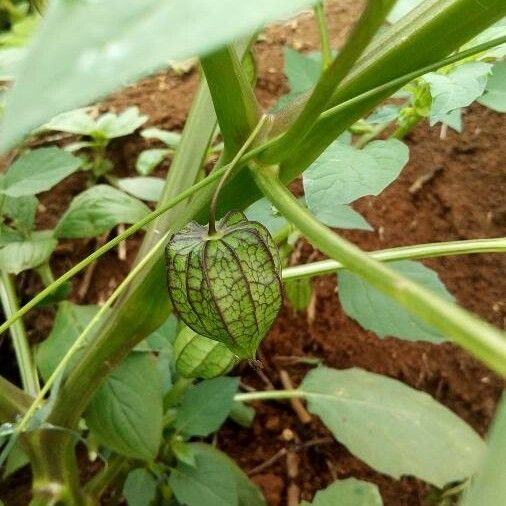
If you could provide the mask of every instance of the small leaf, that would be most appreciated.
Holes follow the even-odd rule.
[[[93,237],[101,234],[121,223],[133,224],[143,218],[150,210],[145,204],[121,191],[106,185],[97,185],[85,191],[73,199],[69,207],[54,230],[57,238],[80,238]]]
[[[171,449],[174,454],[179,461],[184,463],[190,466],[194,467],[196,466],[195,455],[192,446],[188,444],[181,438],[177,436],[171,443]]]
[[[506,494],[506,395],[504,393],[498,407],[488,437],[488,449],[482,462],[477,476],[468,492],[464,494],[461,506],[503,506]]]
[[[413,341],[421,340],[438,343],[444,341],[445,337],[416,316],[406,310],[398,303],[377,290],[357,276],[347,271],[339,271],[338,276],[338,289],[339,299],[346,314],[357,321],[364,328],[372,331],[380,337],[392,336]],[[429,290],[450,301],[454,300],[435,272],[420,263],[411,261],[401,261],[389,264],[391,268]]]
[[[53,327],[49,335],[43,342],[38,345],[36,354],[37,364],[42,377],[46,381],[56,368],[74,342],[96,314],[99,308],[97,305],[77,305],[66,301],[59,304]],[[71,361],[69,368],[79,360],[77,353]]]
[[[5,197],[3,209],[3,214],[12,220],[17,228],[22,230],[25,232],[33,231],[36,212],[39,201],[33,194],[20,197]]]
[[[214,431],[218,430],[229,414],[233,404],[233,399],[238,387],[239,382],[239,378],[221,377],[203,381],[201,383],[188,389],[184,396],[182,403],[178,410],[175,425],[177,430],[188,435],[199,436],[206,436]]]
[[[147,469],[136,469],[130,471],[125,481],[122,492],[127,502],[128,506],[150,506],[156,495],[157,481]]]
[[[137,198],[146,201],[157,202],[160,198],[166,182],[163,179],[155,177],[132,177],[130,178],[117,179],[117,183],[120,189]]]
[[[499,62],[492,67],[491,76],[488,77],[484,95],[478,100],[481,104],[486,106],[495,111],[502,113],[506,113],[506,62]]]
[[[273,236],[288,224],[287,220],[273,207],[269,200],[265,198],[261,198],[245,210],[246,217],[251,221],[257,221],[266,227]]]
[[[57,240],[53,238],[53,231],[40,231],[31,233],[31,238],[8,243],[4,247],[0,249],[0,269],[4,270],[9,273],[18,274],[25,270],[37,267],[47,261],[52,253],[57,244]]]
[[[433,99],[430,117],[430,124],[431,126],[443,119],[445,115],[455,109],[468,106],[475,100],[483,94],[492,65],[487,63],[479,62],[470,62],[460,65],[446,75],[433,72],[425,75],[424,80],[429,84],[431,93]]]
[[[10,451],[6,461],[3,476],[4,479],[13,474],[17,471],[25,466],[30,463],[29,457],[23,449],[19,441],[17,441]]]
[[[411,475],[441,488],[451,482],[464,480],[475,473],[483,456],[485,445],[478,435],[462,420],[427,394],[417,391],[396,380],[359,369],[336,370],[325,367],[320,367],[309,372],[300,388],[307,395],[309,411],[319,416],[340,443],[344,444],[352,453],[377,471],[398,479],[402,476]]]
[[[144,138],[149,139],[155,139],[159,140],[165,144],[170,148],[174,149],[178,147],[181,140],[181,134],[161,129],[154,127],[153,127],[142,130],[141,134]]]
[[[447,125],[451,128],[460,133],[462,132],[462,109],[458,108],[446,114],[442,119],[442,123]]]
[[[86,107],[62,113],[58,115],[45,124],[42,128],[46,130],[52,130],[81,135],[85,135],[90,136],[96,127],[95,121],[90,114],[93,109],[90,107]],[[87,146],[85,145],[80,147],[89,147],[89,142]]]
[[[338,480],[334,482],[325,489],[317,492],[312,502],[310,503],[303,501],[300,506],[383,506],[383,502],[377,486],[367,482],[353,478],[342,480]]]
[[[143,176],[148,176],[167,156],[171,151],[168,149],[148,149],[141,152],[136,161],[136,168],[137,172]]]
[[[112,139],[128,135],[132,133],[145,123],[149,118],[146,116],[140,115],[137,107],[130,107],[119,114],[109,112],[98,117],[95,121],[95,128],[91,135],[95,137],[101,137],[107,139]]]
[[[368,223],[352,209],[344,206],[365,195],[377,195],[396,179],[407,162],[409,157],[409,151],[406,145],[395,139],[385,141],[374,141],[370,143],[363,149],[359,150],[338,140],[333,142],[329,147],[304,173],[303,179],[306,201],[309,208],[322,222],[330,226],[339,226],[343,228],[352,226],[366,229],[370,229]]]
[[[150,354],[140,353],[132,353],[113,371],[104,384],[95,394],[85,414],[86,423],[103,445],[124,456],[150,461],[156,456],[161,441],[163,421],[162,394],[160,380],[155,367],[154,359]]]
[[[80,168],[82,164],[82,160],[62,149],[54,147],[41,148],[27,152],[15,161],[9,168],[4,179],[4,184],[0,192],[11,197],[18,197],[37,194],[49,190],[56,184]]]

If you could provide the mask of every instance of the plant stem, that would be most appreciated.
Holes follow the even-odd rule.
[[[22,320],[18,320],[11,328],[11,332],[12,340],[23,388],[28,394],[35,396],[40,390],[37,373],[25,328]],[[4,311],[6,318],[10,317],[19,310],[18,300],[14,284],[10,274],[3,270],[0,272],[0,295]]]
[[[306,393],[300,390],[293,389],[291,390],[277,390],[263,391],[242,393],[234,395],[234,401],[241,402],[246,402],[258,400],[279,400],[295,398],[302,398],[306,396]]]
[[[41,265],[36,269],[41,279],[41,280],[45,287],[47,287],[51,285],[55,280],[53,273],[49,264],[49,262],[45,262],[45,263]]]
[[[130,460],[125,457],[118,455],[113,455],[106,463],[104,468],[89,481],[85,486],[85,490],[89,495],[98,499],[119,478],[131,467],[132,463]]]
[[[391,122],[386,122],[374,126],[370,132],[364,134],[358,138],[354,145],[358,149],[363,149],[367,144],[373,140],[389,126]]]
[[[320,44],[322,59],[322,70],[325,71],[329,66],[332,62],[332,50],[330,44],[328,28],[325,16],[324,7],[324,1],[320,0],[314,7],[314,11],[318,26],[319,30],[320,38]]]
[[[457,255],[479,253],[506,253],[506,238],[496,238],[492,239],[487,239],[454,241],[422,244],[393,248],[366,253],[376,260],[383,262],[389,262],[403,260],[429,258],[453,255]],[[334,260],[325,260],[302,265],[285,268],[283,271],[283,281],[323,275],[328,274],[332,274],[339,270],[346,268],[343,264]]]
[[[398,139],[402,139],[412,131],[414,127],[418,125],[418,124],[423,118],[423,116],[419,114],[414,110],[408,119],[407,117],[401,126],[400,124],[394,132],[393,131],[392,137]]]
[[[506,339],[503,333],[491,325],[480,320],[467,311],[409,280],[376,260],[353,244],[336,234],[316,220],[309,211],[302,207],[284,185],[278,180],[278,167],[257,167],[253,175],[261,190],[278,210],[291,222],[319,249],[330,257],[342,263],[347,269],[361,277],[370,284],[398,302],[407,309],[448,336],[501,375],[506,375]]]

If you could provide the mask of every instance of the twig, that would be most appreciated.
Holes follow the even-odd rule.
[[[282,458],[287,454],[287,448],[282,448],[271,457],[265,461],[249,471],[247,474],[251,476],[260,472],[269,467]]]
[[[97,265],[97,261],[95,261],[89,265],[85,271],[82,283],[78,291],[78,296],[81,301],[86,297],[88,291]],[[98,248],[106,243],[108,234],[105,234],[96,238],[96,247]]]
[[[118,259],[121,261],[125,261],[127,258],[127,256],[126,241],[123,241],[118,244]],[[126,228],[124,223],[118,225],[117,229],[118,231],[118,235],[119,235],[125,232]]]
[[[307,424],[311,422],[312,418],[301,402],[299,398],[294,398],[290,400],[291,406],[297,415],[299,419],[303,424]],[[285,389],[292,390],[294,387],[290,377],[286,370],[282,369],[279,374],[280,374],[280,379],[282,384]]]
[[[298,506],[300,503],[300,489],[298,485],[294,483],[290,483],[290,484],[287,491],[287,506]]]
[[[417,179],[409,188],[409,193],[413,195],[417,194],[424,186],[434,178],[437,174],[443,170],[443,167],[439,166],[436,166],[428,172]]]

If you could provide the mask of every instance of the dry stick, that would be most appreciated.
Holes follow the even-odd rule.
[[[97,266],[97,259],[87,267],[84,274],[82,283],[78,291],[78,296],[81,301],[83,301],[87,294],[95,271]],[[96,247],[99,248],[104,245],[107,241],[108,233],[99,236],[96,240]]]
[[[265,461],[249,471],[248,471],[247,475],[251,476],[260,472],[269,467],[279,460],[287,454],[287,448],[283,448],[278,450],[274,455]]]
[[[296,398],[290,399],[290,403],[293,409],[297,415],[299,419],[303,424],[307,424],[312,421],[312,417],[305,408],[300,399]],[[280,374],[280,379],[283,386],[286,390],[293,390],[294,388],[293,384],[289,375],[287,371],[282,369],[279,374]]]

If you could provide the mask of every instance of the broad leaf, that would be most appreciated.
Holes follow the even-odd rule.
[[[34,39],[27,56],[20,65],[15,84],[8,100],[3,128],[0,134],[1,149],[6,149],[28,132],[60,112],[87,104],[137,78],[166,66],[170,60],[181,60],[192,56],[205,54],[220,46],[257,29],[265,23],[293,13],[310,4],[312,0],[258,0],[254,2],[238,2],[234,0],[187,0],[183,2],[161,2],[157,0],[141,0],[126,3],[122,0],[86,0],[75,2],[57,0],[50,3],[41,27]]]
[[[185,394],[181,405],[178,410],[176,420],[176,429],[188,435],[201,436],[205,436],[217,430],[225,420],[230,412],[239,383],[239,378],[221,377],[213,379],[203,381],[197,385],[190,388]]]
[[[99,308],[97,305],[78,305],[65,301],[59,304],[53,327],[49,335],[43,342],[38,345],[36,355],[38,368],[42,377],[46,381],[53,372],[77,338],[82,332],[96,314]],[[71,360],[70,367],[78,360],[78,354]]]
[[[505,113],[506,111],[506,62],[501,62],[495,64],[492,68],[492,73],[488,79],[484,94],[478,101],[482,104],[498,112]]]
[[[136,168],[137,172],[143,176],[148,176],[167,156],[171,151],[168,149],[158,149],[148,149],[141,152],[136,161]]]
[[[162,394],[160,380],[155,367],[154,359],[150,354],[142,353],[132,353],[112,372],[104,384],[95,394],[85,414],[86,423],[103,445],[124,456],[146,460],[151,460],[156,456],[161,441],[163,421]]]
[[[266,198],[262,198],[257,201],[246,209],[245,213],[248,219],[252,221],[256,221],[262,224],[270,231],[271,235],[274,235],[284,228],[288,223],[286,219],[278,212]]]
[[[3,187],[0,192],[11,197],[17,197],[37,194],[49,190],[56,184],[80,168],[82,164],[82,160],[74,156],[70,153],[62,149],[55,147],[41,148],[27,152],[15,161],[9,168],[3,180]]]
[[[127,502],[128,506],[150,506],[156,495],[157,482],[153,475],[146,469],[143,468],[130,471],[123,486],[123,495]]]
[[[85,191],[73,199],[69,207],[55,229],[55,235],[60,238],[80,238],[93,237],[101,234],[121,223],[133,224],[143,218],[150,210],[146,205],[137,199],[119,190],[107,185],[97,185]]]
[[[17,228],[26,232],[33,231],[36,212],[38,204],[38,199],[33,195],[28,195],[21,197],[5,197],[3,209],[3,214],[12,220]]]
[[[132,177],[128,178],[122,178],[117,181],[119,188],[129,194],[139,199],[147,201],[156,202],[160,199],[165,183],[163,179],[155,177]]]
[[[426,394],[413,389],[396,380],[359,369],[336,370],[325,367],[320,367],[309,372],[300,388],[307,395],[309,411],[319,416],[335,437],[355,455],[377,471],[398,479],[402,476],[411,475],[441,488],[451,482],[463,480],[473,475],[477,470],[485,450],[485,444],[472,428],[445,407]]]
[[[393,336],[403,339],[415,341],[420,340],[438,343],[444,341],[445,337],[416,316],[406,310],[398,303],[377,290],[357,276],[347,271],[339,271],[338,276],[338,289],[339,299],[346,314],[355,320],[363,327],[374,332],[380,337]],[[402,261],[389,264],[391,268],[422,286],[444,298],[450,301],[454,299],[439,279],[437,273],[420,263],[411,261]]]
[[[498,407],[489,433],[488,442],[488,450],[482,463],[479,472],[470,489],[461,502],[461,506],[503,506],[506,494],[506,395],[504,395]]]
[[[429,84],[433,102],[430,117],[430,122],[431,126],[438,122],[443,120],[444,116],[455,109],[468,106],[475,100],[483,94],[492,65],[487,63],[479,62],[470,62],[458,66],[452,71],[445,75],[433,72],[425,75],[424,78]]]
[[[377,195],[396,179],[407,162],[409,157],[409,151],[405,144],[397,140],[393,139],[386,141],[374,141],[361,150],[337,140],[305,171],[303,178],[306,201],[309,208],[322,222],[330,226],[338,226],[342,228],[359,228],[370,229],[369,225],[350,208],[344,206],[359,198],[368,195]]]
[[[10,242],[0,249],[0,269],[4,270],[9,273],[18,274],[22,271],[37,267],[47,261],[52,253],[57,244],[57,240],[53,238],[52,231],[41,231],[32,233],[30,239],[22,239],[18,241]]]
[[[377,486],[373,484],[353,478],[342,480],[337,480],[325,489],[317,492],[312,502],[310,503],[303,501],[300,506],[382,506],[383,502]]]

